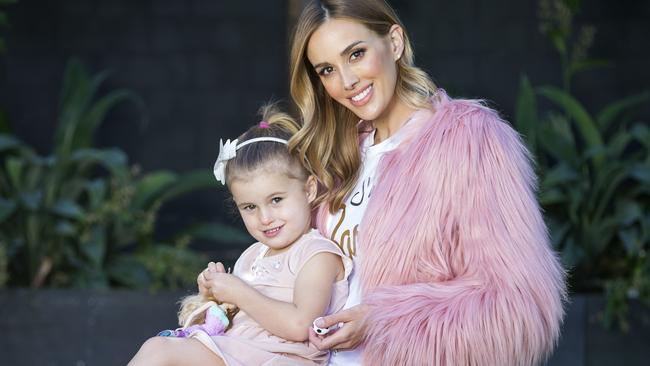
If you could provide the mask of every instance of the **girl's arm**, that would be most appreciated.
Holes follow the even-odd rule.
[[[285,302],[267,297],[235,276],[224,273],[210,273],[205,275],[211,292],[215,298],[221,301],[233,303],[246,313],[268,331],[286,340],[300,342],[308,339],[309,330],[314,319],[324,314],[330,302],[334,283],[343,277],[344,271],[341,257],[335,254],[326,252],[321,252],[316,254],[305,263],[297,276],[294,291],[293,302]]]

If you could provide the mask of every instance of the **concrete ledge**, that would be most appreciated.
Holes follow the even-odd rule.
[[[145,340],[163,329],[176,327],[177,300],[185,294],[181,292],[166,292],[153,295],[145,292],[123,291],[38,290],[0,290],[0,327],[4,335],[0,338],[0,363],[13,366],[28,365],[74,365],[78,366],[91,365],[125,365]]]
[[[68,365],[83,366],[124,365],[135,353],[143,342],[161,330],[176,327],[177,301],[186,294],[182,292],[161,292],[156,294],[134,291],[93,291],[48,289],[44,290],[14,289],[0,291],[0,328],[2,332],[0,339],[0,364],[18,366],[27,365]],[[555,352],[546,365],[555,366],[646,365],[650,355],[647,341],[650,337],[649,309],[637,303],[631,306],[630,332],[624,334],[614,330],[609,331],[602,328],[597,318],[604,304],[602,297],[595,295],[575,295],[568,308],[560,342]]]

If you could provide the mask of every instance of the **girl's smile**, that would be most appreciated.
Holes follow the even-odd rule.
[[[268,254],[276,254],[285,250],[299,238],[310,230],[311,204],[316,194],[316,182],[313,177],[309,177],[306,182],[289,176],[280,169],[275,169],[268,166],[256,169],[252,172],[233,180],[230,184],[231,192],[248,232],[258,241],[270,247]]]

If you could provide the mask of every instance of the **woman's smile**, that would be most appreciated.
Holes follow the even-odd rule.
[[[371,99],[373,92],[372,84],[369,85],[369,86],[365,88],[355,95],[349,98],[352,104],[357,107],[360,107],[366,104]]]

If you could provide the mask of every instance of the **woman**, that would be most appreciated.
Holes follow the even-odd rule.
[[[320,231],[338,244],[356,262],[346,309],[316,322],[319,327],[341,326],[322,338],[311,331],[310,339],[319,349],[335,349],[329,365],[529,365],[541,363],[551,352],[560,330],[565,294],[564,272],[549,245],[548,235],[534,194],[535,178],[527,152],[519,137],[495,112],[474,100],[452,100],[413,64],[413,52],[406,32],[393,10],[381,0],[310,1],[300,16],[293,39],[291,58],[291,94],[302,116],[303,128],[290,142],[290,147],[305,158],[322,186],[317,224]]]

